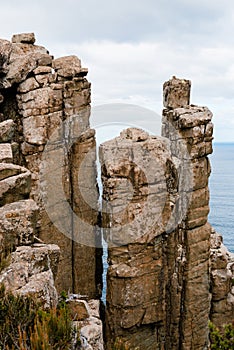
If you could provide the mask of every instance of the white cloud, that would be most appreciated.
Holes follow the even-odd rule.
[[[92,83],[93,93],[93,104],[112,103],[118,102],[131,103],[150,108],[160,113],[162,106],[162,83],[173,75],[191,79],[193,84],[192,91],[192,102],[197,104],[208,105],[214,113],[214,121],[217,126],[216,135],[217,140],[234,141],[234,127],[232,123],[234,116],[233,106],[234,86],[234,54],[232,34],[234,30],[234,3],[230,0],[174,0],[147,0],[143,1],[127,0],[88,0],[84,1],[78,0],[43,0],[39,2],[26,0],[8,2],[0,0],[1,10],[1,37],[10,38],[13,33],[29,31],[35,31],[38,43],[44,45],[56,56],[72,54],[77,54],[89,69],[89,79]]]

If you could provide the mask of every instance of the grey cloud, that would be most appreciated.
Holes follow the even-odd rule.
[[[232,0],[143,0],[88,0],[84,1],[78,0],[42,0],[38,1],[26,0],[12,0],[8,2],[0,0],[1,10],[1,37],[10,38],[13,33],[28,31],[35,31],[37,43],[44,45],[56,56],[72,54],[77,54],[89,69],[89,78],[92,82],[92,92],[94,104],[117,102],[131,103],[149,107],[160,113],[162,106],[162,83],[173,75],[184,78],[190,78],[193,82],[192,94],[194,103],[205,104],[214,110],[216,123],[222,123],[224,113],[229,119],[234,117],[234,111],[232,107],[234,92],[234,51],[233,47],[234,17],[234,6]],[[225,139],[224,125],[219,137]],[[230,135],[230,130],[225,130]],[[234,136],[234,124],[232,134]]]
[[[232,6],[228,0],[220,1],[201,0],[197,1],[193,0],[186,1],[182,0],[147,0],[143,1],[127,0],[92,0],[80,1],[70,0],[62,1],[50,0],[32,1],[26,0],[2,2],[1,8],[3,32],[18,31],[24,29],[38,32],[39,39],[43,42],[59,42],[64,41],[78,43],[83,41],[100,40],[110,40],[118,42],[137,42],[147,40],[154,40],[177,41],[188,45],[195,41],[205,42],[210,36],[210,40],[215,40],[216,35],[220,39],[225,28],[221,27],[220,18],[226,18],[230,13]]]

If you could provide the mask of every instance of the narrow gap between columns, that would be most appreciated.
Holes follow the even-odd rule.
[[[101,177],[101,164],[99,158],[99,145],[97,145],[97,156],[96,160],[97,174],[97,179],[99,191],[99,198],[98,202],[99,214],[99,219],[101,234],[103,252],[102,257],[102,265],[103,269],[102,278],[102,292],[101,299],[105,306],[106,304],[106,293],[107,283],[106,279],[108,266],[107,260],[108,254],[108,248],[107,244],[104,239],[103,235],[102,220],[102,199],[103,189]]]

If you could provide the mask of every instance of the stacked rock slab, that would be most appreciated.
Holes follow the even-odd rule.
[[[103,327],[102,322],[100,318],[100,301],[91,299],[87,301],[87,300],[78,299],[76,295],[70,295],[66,302],[70,310],[70,312],[73,322],[74,327],[79,330],[79,337],[80,343],[79,349],[83,350],[104,350],[103,335]],[[73,340],[76,341],[76,339]]]
[[[34,243],[27,246],[18,246],[16,250],[8,256],[9,264],[0,272],[0,284],[4,285],[6,291],[18,295],[29,295],[38,300],[45,309],[51,308],[57,306],[58,300],[58,295],[54,283],[56,276],[59,259],[60,251],[59,247],[56,245],[50,245]]]
[[[229,252],[225,246],[224,247],[222,236],[217,233],[214,229],[212,229],[211,240],[211,291],[212,295],[210,315],[210,319],[222,332],[223,326],[228,324],[233,323],[234,317],[234,259],[234,254]]]
[[[211,229],[207,221],[209,209],[209,199],[208,180],[210,173],[210,167],[207,155],[212,152],[212,113],[205,107],[189,106],[190,82],[174,78],[164,86],[163,137],[150,136],[141,129],[128,129],[115,139],[100,146],[100,156],[102,164],[103,196],[103,225],[109,246],[108,253],[109,267],[107,277],[107,348],[111,349],[116,338],[121,338],[133,349],[147,350],[158,349],[207,349],[209,344],[208,335],[208,324],[210,305],[209,279],[210,235]]]
[[[35,38],[33,33],[13,35],[12,42],[0,39],[0,107],[1,137],[4,143],[0,151],[0,157],[6,162],[12,161],[17,164],[26,167],[32,173],[30,198],[34,200],[39,207],[39,224],[37,229],[39,238],[47,243],[57,243],[61,249],[61,256],[58,270],[57,287],[59,291],[64,290],[79,293],[93,298],[97,296],[97,286],[100,281],[96,274],[97,269],[96,238],[94,227],[97,222],[97,200],[98,196],[96,182],[96,148],[94,131],[89,128],[90,102],[90,84],[85,77],[88,71],[81,67],[81,61],[75,56],[71,56],[54,59],[44,47],[35,45]],[[15,131],[10,143],[6,143],[12,133],[13,127]],[[85,173],[87,182],[83,182]]]
[[[0,123],[0,153],[2,156],[0,162],[0,267],[0,284],[4,284],[6,291],[10,291],[15,294],[26,295],[32,295],[40,300],[41,304],[46,308],[52,307],[56,305],[58,300],[57,293],[54,283],[58,265],[60,249],[57,245],[36,244],[37,227],[39,208],[33,199],[29,199],[31,188],[31,172],[24,167],[11,163],[13,162],[12,149],[12,142],[15,132],[15,125],[12,119],[4,122]],[[8,152],[9,156],[3,156]]]
[[[212,142],[213,126],[211,122],[212,114],[207,107],[201,107],[189,105],[189,91],[191,85],[189,81],[173,78],[168,82],[164,84],[164,103],[163,120],[162,135],[170,140],[171,153],[178,165],[180,177],[179,184],[179,196],[184,198],[178,206],[179,212],[183,212],[184,216],[178,226],[182,228],[184,239],[182,246],[184,251],[185,265],[184,263],[182,294],[180,315],[181,319],[180,330],[180,340],[182,349],[203,349],[207,348],[208,340],[208,330],[207,326],[209,317],[210,303],[209,285],[210,281],[209,272],[210,239],[211,227],[207,222],[207,218],[209,211],[209,196],[208,181],[210,173],[210,163],[207,157],[212,151]],[[178,89],[179,85],[181,99],[177,97]],[[168,93],[168,86],[172,89]],[[175,85],[177,89],[173,90]]]

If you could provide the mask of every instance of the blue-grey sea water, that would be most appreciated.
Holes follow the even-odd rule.
[[[234,252],[234,143],[216,143],[214,146],[214,152],[210,157],[212,172],[210,179],[210,210],[209,221],[216,230],[218,232],[222,234],[225,244],[231,252]]]

